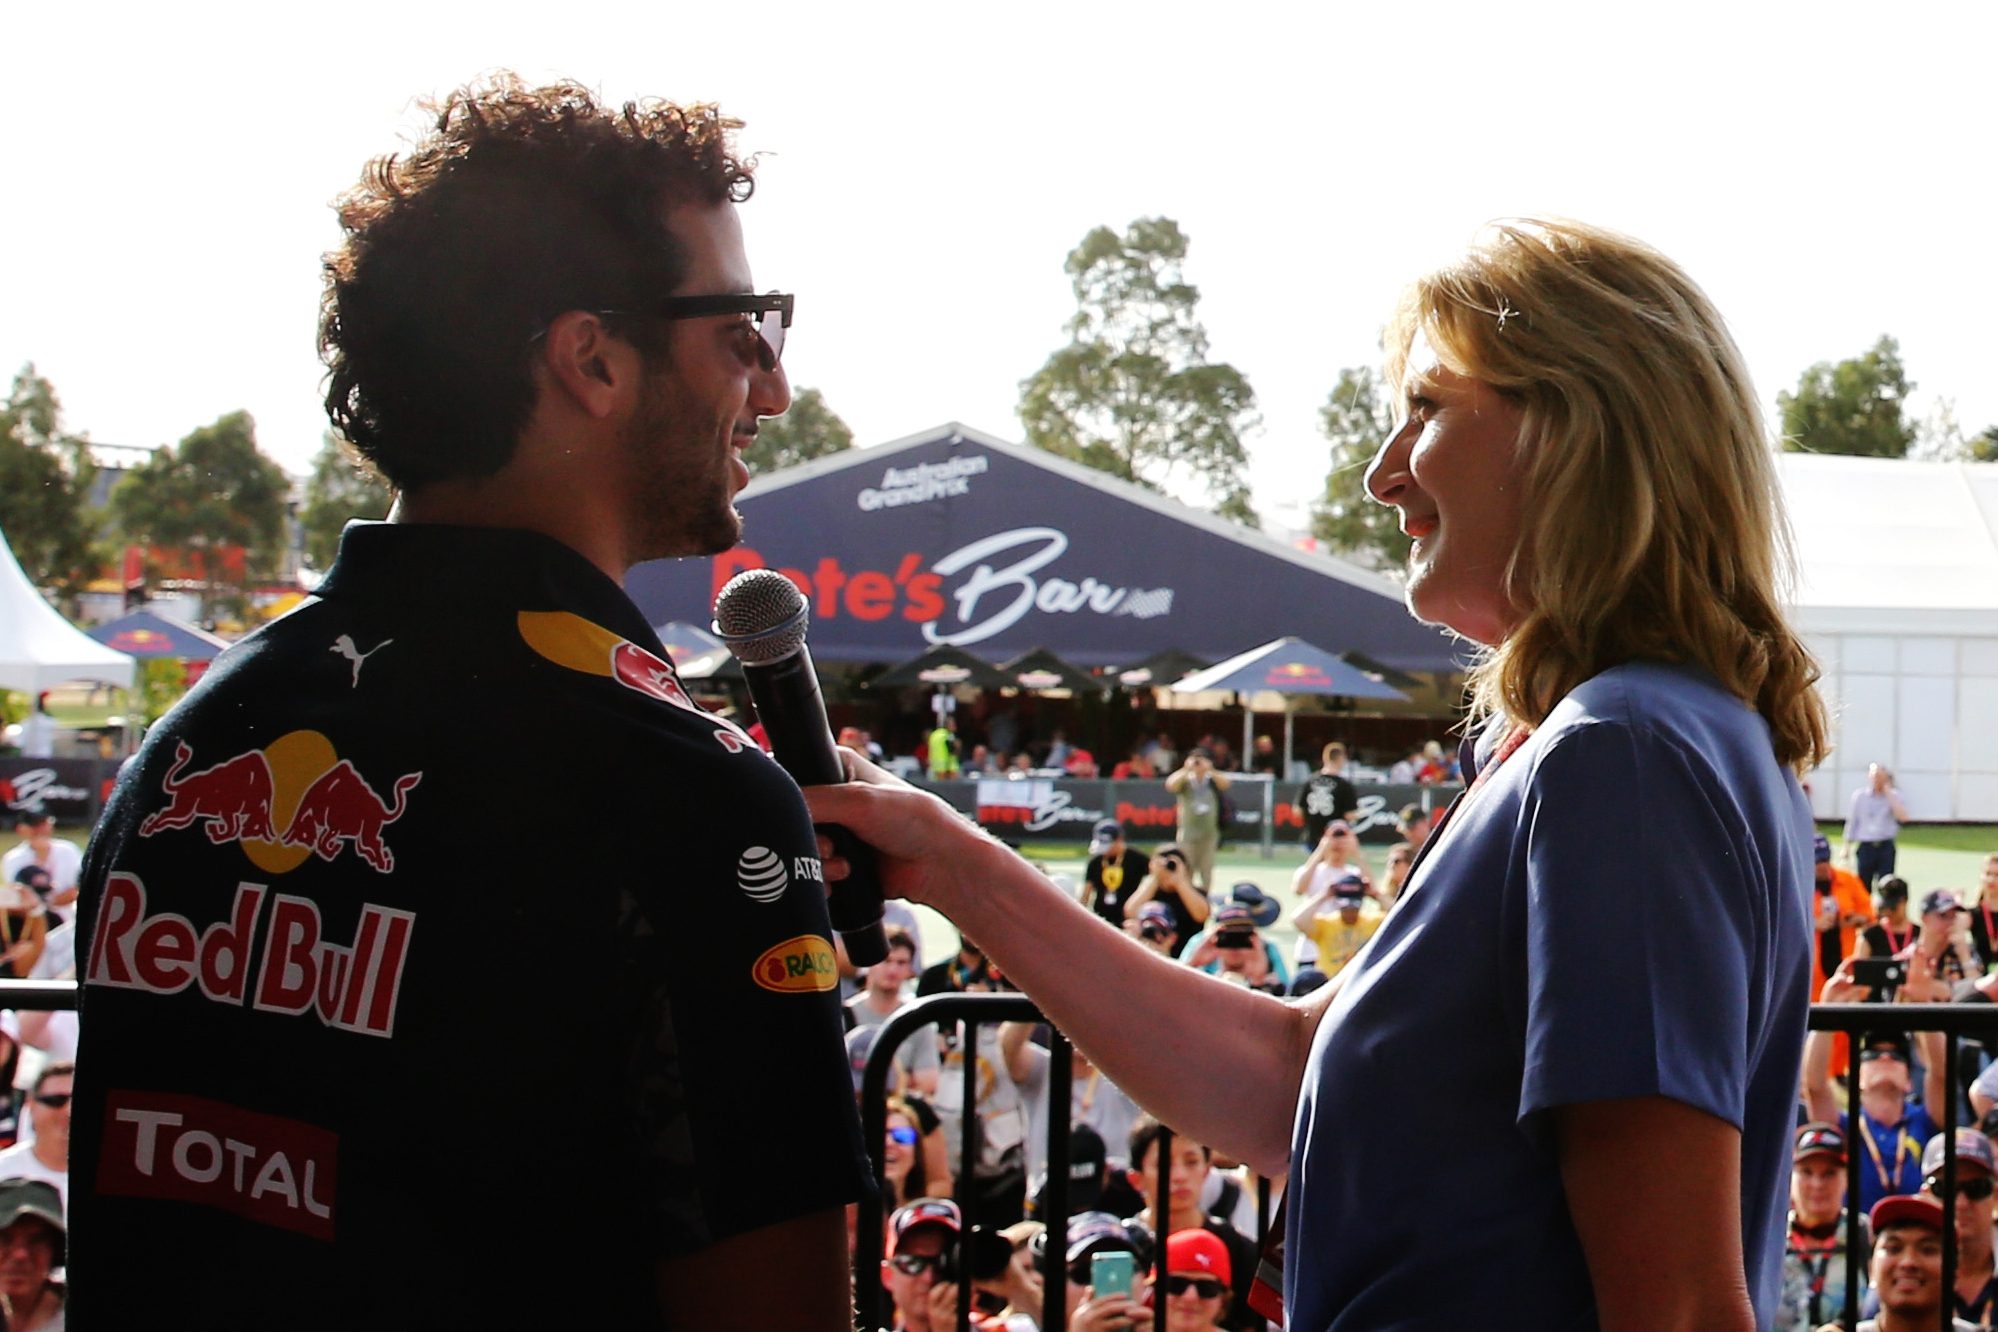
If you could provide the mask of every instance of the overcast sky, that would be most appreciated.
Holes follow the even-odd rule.
[[[157,446],[238,407],[253,412],[265,451],[303,472],[324,431],[314,336],[320,254],[337,240],[328,201],[418,122],[413,100],[494,68],[579,79],[610,94],[717,100],[748,124],[743,145],[767,154],[745,220],[757,283],[798,293],[786,363],[795,384],[817,386],[867,445],[954,419],[1017,440],[1017,386],[1059,343],[1072,303],[1062,259],[1090,227],[1168,214],[1186,229],[1213,353],[1248,374],[1265,422],[1249,442],[1264,509],[1322,487],[1326,460],[1316,416],[1340,368],[1373,360],[1377,330],[1398,286],[1500,214],[1565,213],[1640,235],[1685,264],[1730,319],[1767,405],[1811,363],[1861,354],[1882,332],[1898,336],[1921,414],[1950,398],[1967,434],[1998,423],[1998,193],[1990,55],[1998,46],[1998,4],[1322,4],[702,5],[221,5],[196,2],[122,12],[97,6],[27,5],[10,14],[0,67],[8,189],[0,213],[0,369],[31,362],[58,387],[70,427],[107,443]]]

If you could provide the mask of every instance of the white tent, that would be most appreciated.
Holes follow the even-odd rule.
[[[1872,761],[1888,765],[1917,820],[1998,821],[1998,464],[1913,462],[1867,458],[1784,454],[1778,464],[1797,545],[1799,574],[1794,617],[1824,669],[1823,692],[1831,708],[1834,753],[1812,779],[1813,807],[1820,817],[1841,818]]]
[[[70,680],[95,680],[130,689],[136,665],[131,657],[98,643],[74,627],[47,603],[26,577],[4,536],[0,533],[0,687],[34,693]]]

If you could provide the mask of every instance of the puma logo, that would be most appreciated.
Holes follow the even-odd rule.
[[[374,648],[365,653],[359,651],[352,637],[342,633],[329,650],[346,658],[352,663],[352,686],[358,688],[359,678],[363,664],[368,657],[390,645],[394,640],[384,640]]]

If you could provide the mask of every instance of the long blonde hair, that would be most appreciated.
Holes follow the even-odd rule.
[[[1484,653],[1469,674],[1473,713],[1537,724],[1576,686],[1611,666],[1638,659],[1685,662],[1705,669],[1767,719],[1778,760],[1802,771],[1816,765],[1828,748],[1816,663],[1784,617],[1781,596],[1790,579],[1790,543],[1769,442],[1739,350],[1707,296],[1669,258],[1629,237],[1568,220],[1517,219],[1493,223],[1461,259],[1415,282],[1404,294],[1385,334],[1387,383],[1399,386],[1412,337],[1420,329],[1447,368],[1492,386],[1521,405],[1527,527],[1505,571],[1506,591],[1521,615],[1506,639]]]

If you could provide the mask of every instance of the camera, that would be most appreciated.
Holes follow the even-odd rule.
[[[1168,938],[1171,932],[1164,926],[1150,922],[1140,925],[1140,936],[1146,940],[1153,942],[1162,942]]]
[[[939,1281],[994,1281],[1003,1276],[1012,1258],[1012,1245],[1005,1235],[982,1226],[975,1225],[945,1245],[939,1257],[937,1275]]]
[[[1217,934],[1214,940],[1216,947],[1227,949],[1249,948],[1253,946],[1255,932],[1245,929],[1228,929]]]

